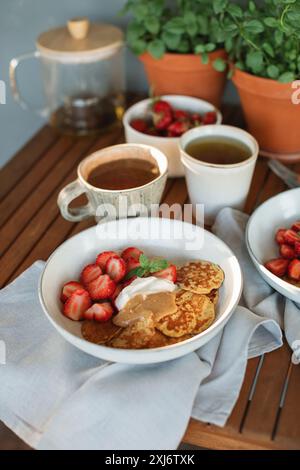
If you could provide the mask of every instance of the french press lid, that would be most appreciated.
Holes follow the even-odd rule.
[[[42,55],[63,62],[85,62],[103,59],[115,53],[124,43],[124,38],[122,30],[115,26],[110,24],[100,23],[92,23],[86,18],[75,18],[68,21],[66,26],[56,28],[45,32],[40,35],[37,40],[37,47]]]

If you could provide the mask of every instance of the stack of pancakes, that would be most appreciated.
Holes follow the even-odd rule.
[[[104,323],[99,323],[91,321],[84,321],[82,327],[83,337],[89,341],[99,344],[105,344],[111,347],[129,349],[136,349],[162,347],[182,341],[200,333],[208,328],[213,322],[215,318],[215,309],[219,296],[218,291],[224,281],[224,274],[221,268],[217,265],[207,261],[197,261],[186,264],[177,270],[179,288],[176,292],[176,301],[177,311],[166,315],[156,322],[153,315],[139,320],[125,328],[118,327],[110,320]]]

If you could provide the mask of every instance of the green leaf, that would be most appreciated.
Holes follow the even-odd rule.
[[[258,34],[264,31],[264,27],[263,23],[258,20],[249,20],[251,21],[246,21],[244,24],[244,29],[249,33],[254,34]]]
[[[143,25],[137,22],[132,22],[132,23],[128,25],[126,36],[128,41],[133,41],[141,37],[145,33],[145,29]]]
[[[160,25],[159,21],[156,17],[152,16],[153,17],[149,17],[145,23],[146,28],[149,32],[153,34],[157,34],[158,33],[160,29]]]
[[[289,83],[294,81],[295,79],[295,77],[293,73],[291,72],[285,72],[279,76],[278,80],[283,83]]]
[[[146,273],[147,272],[144,268],[140,267],[138,267],[131,270],[126,274],[125,279],[126,280],[128,280],[135,276],[139,277],[143,277]]]
[[[160,39],[155,39],[148,44],[147,49],[147,50],[154,58],[159,59],[164,55],[165,51],[165,46],[162,40]]]
[[[265,25],[270,27],[273,28],[277,28],[278,26],[278,20],[276,18],[272,17],[267,17],[263,20],[265,24]]]
[[[241,18],[243,17],[243,11],[240,6],[237,5],[232,3],[229,3],[226,9],[227,12],[234,17]]]
[[[194,50],[195,54],[201,54],[205,52],[205,45],[201,44],[199,44],[195,46]]]
[[[270,57],[274,58],[275,55],[274,50],[270,43],[263,43],[262,48]]]
[[[131,48],[134,53],[134,54],[139,55],[143,54],[146,50],[147,48],[147,44],[144,40],[140,39],[138,39],[134,41],[129,43]]]
[[[149,259],[145,254],[141,254],[139,258],[139,260],[141,267],[146,268],[148,268],[150,264],[150,260]]]
[[[132,10],[135,18],[140,21],[145,20],[143,19],[147,16],[148,12],[147,2],[142,2],[144,3],[139,2],[141,3],[132,6]]]
[[[213,8],[215,13],[218,14],[224,11],[227,5],[227,0],[213,0]]]
[[[248,6],[249,11],[252,13],[254,13],[256,10],[256,5],[254,1],[250,0]]]
[[[207,35],[208,33],[208,19],[207,17],[203,15],[199,15],[197,18],[197,20],[199,28],[199,33],[202,35]]]
[[[167,268],[168,267],[168,263],[167,260],[163,259],[153,259],[150,264],[150,265],[149,269],[150,273],[158,272],[159,271]]]
[[[213,43],[209,43],[205,45],[205,52],[209,52],[207,53],[214,51],[216,49],[216,45]]]
[[[161,38],[164,42],[167,48],[172,51],[177,49],[180,43],[181,37],[181,35],[168,32],[169,31],[163,31]]]
[[[175,34],[181,34],[185,32],[185,24],[183,19],[179,17],[174,17],[165,23],[164,28],[164,30]]]
[[[205,65],[209,63],[209,57],[207,53],[205,52],[204,51],[201,55],[201,59],[202,63],[203,64]]]
[[[187,53],[191,51],[191,47],[189,41],[186,39],[181,39],[180,43],[178,47],[178,52],[183,53]]]
[[[221,58],[217,58],[213,63],[213,66],[217,71],[222,72],[226,70],[227,65],[225,61]]]
[[[274,33],[274,41],[277,46],[280,46],[282,43],[284,39],[284,35],[282,31],[278,29]]]
[[[253,73],[259,73],[263,68],[263,55],[261,51],[249,51],[246,57],[246,64]]]
[[[269,65],[267,68],[267,73],[269,77],[269,78],[273,79],[277,79],[279,75],[279,68],[275,65]]]

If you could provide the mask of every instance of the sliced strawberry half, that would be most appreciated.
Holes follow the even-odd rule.
[[[96,260],[96,264],[99,265],[103,272],[105,269],[105,267],[107,262],[110,257],[115,256],[119,257],[119,256],[116,252],[112,251],[104,251],[97,256]]]
[[[138,267],[140,267],[140,262],[136,259],[131,257],[126,260],[126,267],[127,273],[134,269]]]
[[[300,241],[298,242],[299,241],[295,242],[294,248],[295,250],[295,255],[296,257],[300,257]]]
[[[108,320],[112,317],[114,311],[112,305],[108,302],[104,302],[106,303],[95,303],[89,308],[85,311],[83,315],[85,319],[89,320],[93,320],[99,322],[104,322]]]
[[[275,275],[279,277],[281,277],[285,275],[287,271],[288,266],[290,262],[288,259],[281,258],[277,258],[271,260],[266,263],[265,262],[265,267]]]
[[[300,241],[300,237],[296,231],[290,229],[285,231],[284,236],[285,243],[292,245],[294,245],[296,241]]]
[[[112,257],[110,258],[109,258],[106,264],[105,270],[106,272],[110,277],[112,279],[117,283],[121,281],[124,277],[126,273],[126,265],[125,260],[119,257]]]
[[[295,257],[295,250],[293,246],[286,244],[281,244],[280,246],[280,250],[279,250],[282,257],[288,259],[294,259]]]
[[[300,233],[300,221],[296,221],[296,223],[295,221],[291,227],[291,229],[298,233],[299,231]]]
[[[285,228],[281,228],[277,230],[275,237],[276,242],[280,245],[285,243],[285,240],[284,235],[286,231],[286,229]]]
[[[121,256],[126,262],[129,258],[135,258],[133,259],[139,260],[141,254],[143,254],[143,251],[135,247],[129,247],[122,251]]]
[[[60,298],[63,303],[65,303],[67,300],[72,294],[74,292],[79,289],[83,289],[83,285],[76,281],[70,281],[65,284],[64,285],[62,289]]]
[[[288,274],[289,278],[294,279],[292,280],[300,281],[300,260],[296,259],[295,259],[291,261],[288,266]]]
[[[78,289],[73,292],[64,305],[63,310],[63,314],[70,319],[74,321],[78,321],[83,319],[83,315],[86,310],[91,306],[91,299],[89,293],[84,289]]]
[[[163,270],[153,273],[153,276],[160,278],[166,279],[171,281],[175,283],[177,279],[177,270],[175,265],[170,265],[170,266]]]
[[[88,284],[87,289],[90,295],[93,300],[107,299],[111,297],[114,292],[116,288],[116,285],[114,281],[110,278],[108,274],[105,274],[100,276],[90,283]]]
[[[102,274],[102,270],[100,266],[96,264],[90,264],[86,266],[85,267],[81,273],[80,278],[83,284],[87,285],[88,284],[94,280]]]

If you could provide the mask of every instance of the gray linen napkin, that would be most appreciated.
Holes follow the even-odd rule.
[[[37,294],[38,280],[43,267],[43,262],[37,262],[12,283],[0,292],[0,339],[6,347],[6,365],[0,365],[0,419],[31,446],[40,449],[175,449],[179,444],[191,415],[214,424],[224,425],[237,399],[243,380],[248,357],[253,357],[276,349],[282,345],[281,330],[274,320],[253,313],[244,307],[238,307],[223,331],[208,344],[199,350],[180,359],[157,365],[139,366],[107,363],[87,355],[66,342],[49,323],[40,307]]]

